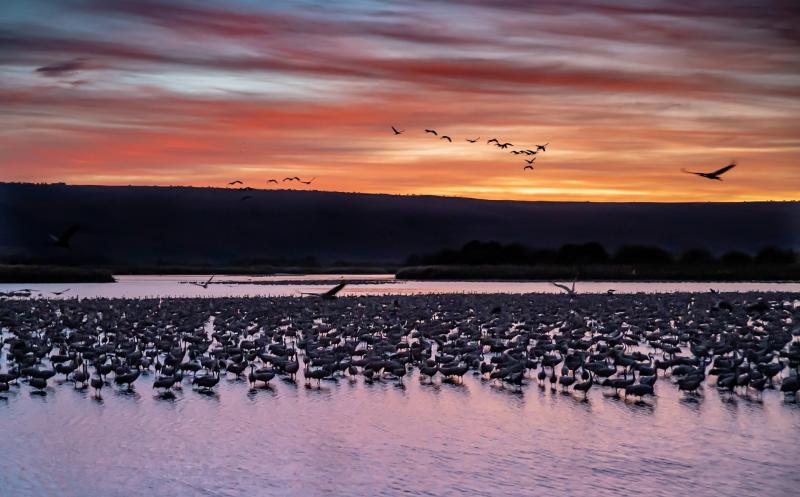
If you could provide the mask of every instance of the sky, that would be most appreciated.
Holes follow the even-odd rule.
[[[461,196],[492,199],[602,201],[736,201],[800,199],[800,5],[796,1],[494,0],[322,1],[4,0],[0,7],[0,181],[63,182],[78,184],[223,186],[236,178],[255,188],[276,188],[265,181],[292,176],[315,180],[309,185],[292,184],[292,188],[356,192]],[[549,143],[531,171],[509,150]],[[710,172],[734,160],[739,164],[719,182],[681,173],[681,168]],[[506,150],[485,143],[490,137],[515,144]],[[427,127],[452,137],[452,144],[424,132]],[[405,132],[394,136],[391,125]]]

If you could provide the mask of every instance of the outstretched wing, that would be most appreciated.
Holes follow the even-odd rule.
[[[574,293],[574,290],[565,285],[559,283],[553,282],[551,282],[551,284],[563,290],[568,293]]]
[[[721,175],[736,166],[735,162],[732,163],[718,170],[711,173],[711,175],[717,176]]]
[[[322,294],[323,296],[332,297],[334,296],[343,289],[346,285],[346,283],[342,282],[326,292]]]
[[[698,175],[702,174],[702,173],[690,171],[683,168],[681,168],[681,171],[685,173],[690,174]]]

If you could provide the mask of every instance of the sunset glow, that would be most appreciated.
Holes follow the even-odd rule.
[[[800,9],[782,1],[642,2],[568,1],[426,2],[199,2],[56,0],[3,2],[0,19],[0,181],[217,186],[236,178],[255,188],[268,188],[267,179],[296,175],[317,180],[308,189],[361,192],[461,196],[494,199],[605,201],[735,201],[800,199]],[[523,159],[485,143],[493,136],[526,147],[549,142],[548,152],[539,154],[534,171],[522,171]],[[740,165],[720,183],[680,173],[681,168],[712,171],[733,160]],[[423,133],[429,127],[453,137],[452,144]],[[390,125],[406,131],[395,137]]]

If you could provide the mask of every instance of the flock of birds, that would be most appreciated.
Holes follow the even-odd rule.
[[[190,386],[200,392],[217,396],[219,381],[248,385],[250,389],[270,388],[276,377],[288,382],[302,381],[308,388],[320,387],[322,381],[391,382],[404,389],[408,377],[418,371],[419,381],[461,384],[465,375],[470,374],[482,383],[516,393],[531,385],[585,399],[592,389],[602,391],[602,398],[623,398],[637,403],[657,395],[657,388],[674,388],[697,401],[716,388],[724,400],[736,396],[760,403],[763,391],[778,388],[787,401],[796,401],[800,383],[800,300],[797,294],[774,294],[558,295],[427,295],[396,297],[335,297],[342,284],[316,298],[126,299],[8,300],[0,309],[0,397],[29,389],[33,394],[46,395],[57,385],[92,390],[97,399],[107,387],[125,391],[143,384],[155,391],[156,398],[173,396],[175,390]]]
[[[546,148],[550,143],[546,143],[541,145],[535,145],[531,148],[526,148],[511,150],[510,153],[514,155],[520,155],[531,158],[524,158],[524,162],[523,171],[528,170],[533,170],[537,158],[536,155],[540,152],[546,152]],[[498,148],[502,150],[506,150],[515,145],[511,143],[503,141],[497,138],[491,138],[486,141],[487,145],[493,144]],[[435,129],[425,128],[424,133],[433,135],[441,140],[446,140],[449,144],[454,140],[448,135],[441,134]],[[403,134],[406,130],[399,130],[394,126],[390,126],[395,136]],[[473,144],[478,143],[481,137],[475,138],[466,138],[465,141]]]
[[[297,176],[284,178],[280,183],[276,178],[272,178],[266,181],[267,184],[278,184],[295,182],[306,185],[310,185],[317,179],[314,177],[309,180],[305,180]],[[247,192],[254,191],[254,187],[244,186],[243,180],[236,179],[227,183],[231,187],[239,185],[239,190]],[[245,195],[240,198],[240,201],[245,201],[253,198],[252,195]]]

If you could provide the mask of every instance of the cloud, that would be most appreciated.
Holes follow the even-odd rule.
[[[35,72],[45,77],[60,77],[70,75],[91,67],[87,58],[77,58],[72,60],[64,62],[38,67]]]

